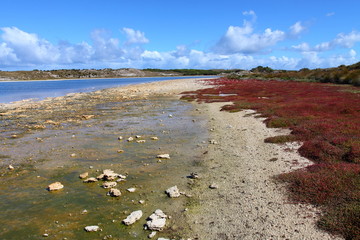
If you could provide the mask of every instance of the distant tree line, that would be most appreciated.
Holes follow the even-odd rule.
[[[317,69],[313,69],[303,68],[297,71],[278,70],[274,70],[268,67],[259,66],[250,70],[250,71],[245,74],[240,75],[232,74],[228,75],[228,77],[233,78],[255,78],[278,79],[288,80],[305,81],[310,81],[327,83],[346,84],[350,84],[356,86],[360,86],[360,62],[349,66],[341,65],[335,68]]]

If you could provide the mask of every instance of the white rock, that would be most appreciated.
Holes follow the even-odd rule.
[[[100,227],[95,225],[93,226],[87,226],[85,227],[85,231],[90,232],[95,232],[100,230]]]
[[[105,180],[111,181],[116,179],[117,177],[118,179],[119,174],[115,173],[114,171],[109,169],[105,169],[104,171],[103,169],[103,175],[102,179]],[[101,174],[99,177],[102,176]]]
[[[141,138],[141,136],[140,135],[136,135],[136,138]]]
[[[92,177],[88,178],[82,181],[85,183],[90,183],[99,181],[96,179],[97,178]]]
[[[147,222],[146,224],[147,228],[153,231],[162,231],[166,224],[166,220],[167,216],[164,214],[162,210],[158,209],[149,217]]]
[[[149,237],[150,239],[154,237],[155,237],[155,236],[157,233],[158,232],[154,231],[152,232],[148,235],[148,239]]]
[[[136,188],[128,188],[127,191],[132,193],[136,191]]]
[[[170,159],[170,155],[168,154],[160,154],[156,156],[158,157],[156,158],[165,159]]]
[[[81,179],[87,178],[89,174],[88,172],[83,172],[85,173],[80,174],[79,177]]]
[[[8,168],[10,170],[14,170],[14,167],[11,165],[9,165]]]
[[[127,215],[127,218],[122,221],[126,226],[131,225],[141,218],[143,214],[141,210],[136,211],[132,212],[128,217]]]
[[[140,143],[145,143],[147,141],[145,140],[138,140],[135,142]]]
[[[209,187],[211,189],[218,189],[219,187],[216,183],[212,183]]]
[[[151,140],[159,140],[159,138],[157,137],[151,137]]]
[[[172,186],[174,187],[171,187],[165,191],[167,195],[171,198],[176,198],[180,196],[180,194],[179,190],[177,186]]]
[[[53,183],[48,186],[48,190],[50,191],[54,191],[59,190],[65,187],[59,182],[54,182],[56,183]]]
[[[211,144],[218,144],[216,140],[213,139],[208,142]]]
[[[132,137],[130,137],[126,140],[129,142],[133,141],[135,139]]]
[[[119,135],[118,140],[122,140],[123,138],[124,137],[120,136]]]
[[[112,197],[117,197],[121,196],[121,194],[120,190],[115,188],[111,188],[107,195],[111,196]]]

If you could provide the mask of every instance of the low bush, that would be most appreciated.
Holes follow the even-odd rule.
[[[360,92],[358,87],[334,85],[325,83],[300,82],[277,80],[260,80],[250,79],[244,80],[221,78],[208,81],[209,88],[187,93],[200,102],[233,102],[233,105],[225,105],[222,110],[233,112],[245,109],[253,109],[266,118],[265,122],[268,127],[288,128],[292,131],[290,135],[267,138],[264,142],[275,143],[281,143],[289,141],[301,141],[303,145],[298,152],[316,163],[304,169],[279,176],[277,179],[288,183],[290,197],[293,201],[309,203],[320,206],[324,211],[324,216],[320,219],[318,226],[332,233],[339,233],[348,239],[359,239],[360,234],[359,219],[360,188]],[[327,74],[320,71],[313,72],[323,77]],[[306,69],[301,74],[311,74]],[[336,79],[342,79],[340,75]],[[345,69],[342,73],[346,73]],[[352,81],[356,78],[352,77]]]

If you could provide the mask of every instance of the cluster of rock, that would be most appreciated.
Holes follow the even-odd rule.
[[[158,209],[153,213],[146,219],[147,221],[144,227],[145,230],[149,230],[153,231],[149,234],[148,238],[152,238],[156,235],[156,231],[162,231],[166,225],[166,221],[168,217],[162,210]],[[125,218],[122,222],[124,224],[128,226],[133,224],[137,221],[140,220],[144,213],[140,210],[138,210],[133,212]]]
[[[144,143],[147,141],[144,139],[140,139],[143,138],[142,136],[138,135],[134,136],[135,137],[131,136],[126,139],[128,143],[129,142],[132,142],[136,140],[134,139],[139,139],[135,141],[138,143]],[[149,138],[152,140],[159,140],[159,138],[155,136]],[[118,139],[120,141],[124,139],[124,137],[123,136],[119,136]]]
[[[100,180],[105,181],[102,185],[101,187],[105,189],[110,189],[107,193],[107,195],[113,197],[117,197],[121,196],[121,192],[119,189],[115,188],[117,186],[117,182],[125,181],[127,177],[124,175],[116,173],[112,170],[108,169],[105,169],[99,176],[95,177],[88,177],[88,172],[83,173],[79,175],[80,180],[81,179],[85,179],[82,181],[85,183],[89,183],[96,182]]]

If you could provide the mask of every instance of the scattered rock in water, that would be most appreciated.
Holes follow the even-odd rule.
[[[127,217],[127,218],[122,221],[124,224],[128,226],[133,224],[137,221],[142,217],[143,213],[141,210],[138,210],[133,212],[128,216]]]
[[[145,143],[147,141],[145,140],[138,140],[135,142],[140,143]]]
[[[119,178],[123,180],[125,180],[127,177],[128,176],[119,174],[118,177]]]
[[[124,150],[117,150],[118,153],[124,153]]]
[[[18,138],[18,135],[14,134],[10,136],[12,137],[10,138]]]
[[[96,116],[94,115],[82,115],[82,119],[87,120],[91,119],[92,118]]]
[[[190,175],[188,177],[188,178],[193,179],[199,179],[199,177],[198,173],[195,173],[194,172],[190,173]]]
[[[11,165],[9,165],[8,168],[8,170],[14,170],[15,168]]]
[[[129,142],[133,141],[135,139],[132,137],[130,137],[126,140]]]
[[[118,140],[123,140],[123,138],[124,137],[120,136],[119,135]]]
[[[88,178],[82,181],[85,183],[91,183],[99,181],[95,178],[93,177],[89,177],[91,178]]]
[[[114,171],[109,169],[105,169],[104,171],[103,169],[103,175],[99,175],[103,177],[101,179],[109,181],[116,180],[114,179],[118,178],[119,174],[115,173],[114,172]]]
[[[49,190],[47,191],[54,191],[59,190],[63,188],[64,188],[64,184],[63,186],[60,182],[55,182],[51,184],[50,184],[47,189]]]
[[[85,173],[80,174],[79,177],[81,179],[87,178],[89,174],[88,172],[83,172]]]
[[[151,137],[151,140],[159,140],[159,138],[157,137]]]
[[[157,233],[158,232],[154,231],[152,232],[148,235],[148,239],[149,237],[150,239],[154,237],[155,237],[155,236]]]
[[[115,188],[111,188],[109,192],[106,194],[112,197],[117,197],[121,196],[121,194],[120,190]]]
[[[93,225],[95,226],[87,226],[84,228],[86,232],[96,232],[100,230],[101,230],[99,226]]]
[[[216,183],[212,183],[209,187],[211,189],[218,189],[219,187]]]
[[[145,202],[145,200],[139,200],[140,205],[141,204],[144,204]]]
[[[174,116],[171,114],[169,114],[168,117],[171,118]]]
[[[170,188],[165,191],[167,195],[171,198],[176,198],[180,196],[180,194],[179,190],[177,186],[174,186]]]
[[[103,179],[105,175],[103,173],[99,175],[96,177],[96,179],[101,180]]]
[[[103,188],[107,189],[108,188],[112,188],[116,186],[118,184],[115,182],[104,182],[102,186]]]
[[[168,154],[160,154],[156,156],[158,157],[156,158],[165,159],[170,159],[170,155]]]
[[[46,233],[41,236],[45,237],[49,237],[49,234]]]
[[[165,215],[163,211],[159,209],[157,209],[154,213],[150,215],[146,224],[146,228],[153,231],[162,231],[166,224],[166,221],[167,215]]]
[[[73,153],[69,155],[72,157],[76,157],[76,155],[77,154]]]
[[[138,135],[134,136],[137,138],[141,138],[143,136]]]
[[[211,144],[217,144],[219,143],[215,140],[213,139],[208,142]]]
[[[136,188],[128,188],[127,191],[132,193],[136,191]]]

